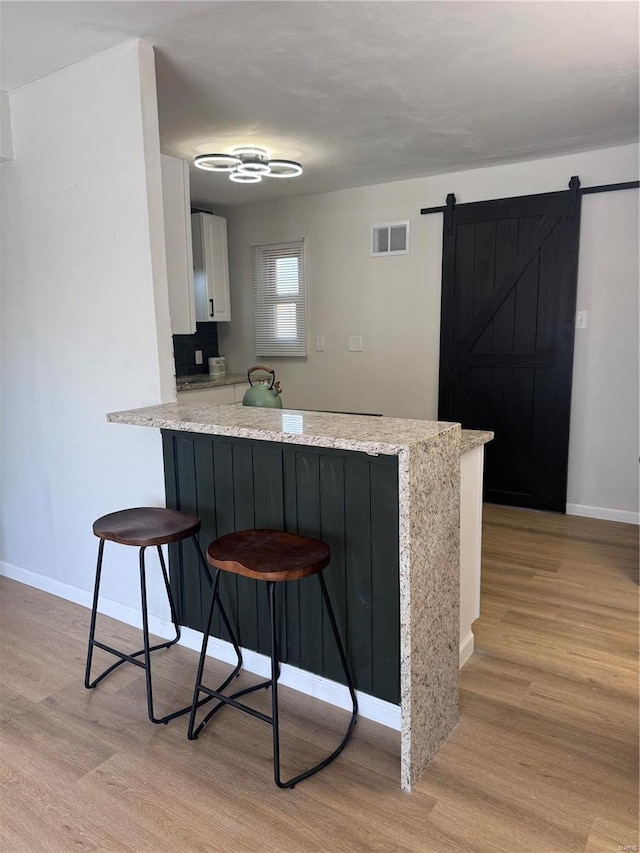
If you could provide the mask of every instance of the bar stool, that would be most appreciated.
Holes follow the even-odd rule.
[[[148,715],[151,722],[167,724],[171,720],[191,711],[191,705],[159,718],[154,714],[151,668],[151,653],[162,648],[168,649],[180,640],[180,627],[161,546],[191,538],[208,581],[212,584],[211,573],[203,555],[196,535],[201,527],[200,519],[194,515],[170,509],[150,507],[121,510],[101,517],[93,524],[93,532],[100,539],[95,582],[84,685],[88,689],[95,688],[104,678],[123,663],[128,662],[145,669]],[[139,556],[143,635],[143,648],[130,654],[118,650],[95,639],[97,613],[104,547],[107,540],[126,545],[140,547]],[[145,548],[156,545],[175,632],[173,640],[150,646],[149,635],[146,581]],[[92,655],[95,646],[119,658],[91,682]],[[224,689],[241,670],[242,658],[238,644],[224,608],[220,602],[221,616],[235,649],[238,659],[237,666],[219,689]]]
[[[251,529],[225,535],[211,543],[207,550],[207,560],[216,569],[208,618],[205,628],[188,730],[188,738],[194,741],[214,714],[224,705],[230,705],[271,725],[273,729],[274,782],[279,788],[290,788],[324,768],[340,754],[349,740],[356,722],[358,706],[353,682],[322,572],[329,562],[331,549],[320,540],[269,529]],[[311,575],[317,575],[329,619],[336,642],[352,702],[352,714],[346,733],[338,747],[320,763],[286,781],[282,781],[280,772],[279,719],[277,686],[280,673],[275,603],[275,590],[278,582],[295,581]],[[205,686],[202,681],[207,646],[215,605],[220,607],[219,586],[221,570],[265,582],[269,605],[271,652],[271,678],[253,686],[225,696],[220,689],[214,690]],[[268,716],[238,701],[239,697],[270,686],[272,690],[271,703],[272,715]],[[195,728],[197,708],[201,703],[200,692],[219,701]]]

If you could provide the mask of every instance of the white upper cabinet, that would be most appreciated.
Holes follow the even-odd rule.
[[[172,334],[192,334],[196,332],[196,320],[191,225],[189,178],[189,167],[187,161],[162,154],[161,161],[165,238],[171,329]]]
[[[224,217],[206,213],[198,213],[191,216],[193,245],[195,305],[196,321],[231,321],[228,263],[227,234],[227,223]]]

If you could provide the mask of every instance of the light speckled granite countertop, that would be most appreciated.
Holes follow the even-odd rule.
[[[246,407],[239,405],[213,405],[206,403],[181,402],[112,413],[106,416],[109,422],[201,433],[214,434],[390,455],[398,455],[402,450],[425,443],[447,432],[460,430],[458,424],[422,420],[335,414],[331,413]],[[492,439],[493,433],[465,430],[460,452],[465,452]]]
[[[470,430],[462,429],[461,434],[461,442],[460,447],[462,455],[463,454],[477,447],[485,444],[494,439],[494,433],[490,431]]]
[[[110,422],[194,432],[366,452],[379,454],[396,455],[414,445],[422,444],[449,431],[459,431],[459,425],[449,423],[292,410],[281,410],[230,405],[217,406],[206,403],[179,402],[108,414],[107,418]]]
[[[176,386],[178,392],[214,387],[242,384],[249,382],[246,374],[229,374],[219,378],[215,378],[207,374],[199,374],[190,376],[176,377]]]

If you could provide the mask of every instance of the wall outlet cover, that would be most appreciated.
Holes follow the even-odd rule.
[[[348,348],[350,352],[361,352],[363,349],[363,340],[361,336],[349,336],[348,343]]]

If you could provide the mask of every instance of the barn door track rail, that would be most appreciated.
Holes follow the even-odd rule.
[[[568,185],[570,190],[577,194],[582,195],[617,191],[640,188],[640,181],[633,181],[608,184],[591,187],[580,187],[580,181],[578,176],[573,176]],[[455,194],[451,193],[447,195],[445,205],[432,207],[423,208],[419,211],[423,215],[427,215],[440,212],[445,214],[445,230],[450,236],[453,231],[453,219],[452,215],[456,202]],[[500,201],[498,199],[490,201]]]

